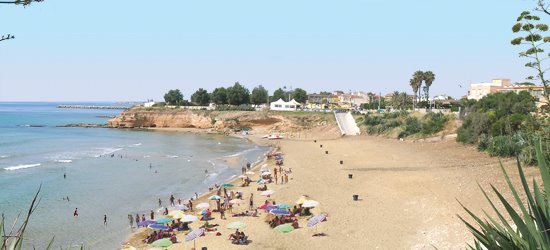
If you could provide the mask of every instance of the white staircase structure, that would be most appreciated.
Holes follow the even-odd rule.
[[[351,114],[351,112],[343,113],[334,112],[335,118],[340,129],[342,135],[350,135],[350,136],[354,135],[358,135],[360,134],[360,130],[358,126],[357,125],[355,120]]]

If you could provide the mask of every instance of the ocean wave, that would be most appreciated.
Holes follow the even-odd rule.
[[[11,171],[16,170],[30,168],[39,166],[42,164],[38,163],[36,164],[28,164],[13,166],[7,167],[3,169],[5,170]]]
[[[73,160],[67,159],[62,159],[58,160],[54,160],[55,162],[60,163],[69,163],[73,162]]]
[[[222,157],[224,158],[228,158],[237,157],[243,155],[244,155],[251,152],[260,150],[260,148],[256,147],[248,149],[229,155],[225,156]]]
[[[137,147],[142,145],[142,143],[135,143],[137,144],[132,144],[128,146],[130,147]]]
[[[152,156],[148,155],[144,155],[143,158],[150,158]]]
[[[100,151],[100,153],[93,156],[95,157],[99,157],[103,155],[108,155],[121,150],[124,148],[96,148],[96,150]]]
[[[8,158],[10,156],[8,155],[0,155],[0,159]]]
[[[167,158],[177,158],[180,156],[174,155],[166,155]]]

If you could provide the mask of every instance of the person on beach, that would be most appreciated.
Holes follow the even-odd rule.
[[[73,217],[78,217],[78,208],[75,208],[75,210],[73,214]]]
[[[145,214],[142,214],[141,221],[145,221],[146,219],[145,218]]]
[[[140,217],[139,214],[136,214],[135,223],[136,221],[136,225],[137,227],[140,221]]]
[[[285,174],[285,183],[288,183],[288,175]]]
[[[69,203],[70,201],[70,200],[68,196],[66,198]]]
[[[282,176],[281,174],[281,184],[283,184],[284,178],[283,174]]]
[[[251,211],[254,207],[253,202],[253,193],[251,193],[250,198],[249,204],[249,208]]]
[[[225,214],[225,209],[221,208],[219,209],[220,215],[220,219],[226,220],[224,219],[226,219]]]
[[[159,207],[162,207],[162,203],[160,197],[158,200]]]
[[[174,203],[175,199],[173,195],[171,195],[170,200],[170,202],[172,207],[175,206],[175,201]]]
[[[188,204],[188,206],[191,212],[193,212],[193,204],[191,199],[189,199]]]
[[[150,216],[151,220],[154,220],[154,212],[152,209],[150,212]]]
[[[128,214],[128,217],[131,229],[133,227],[134,219],[132,214]]]
[[[166,207],[165,206],[164,215],[168,215],[169,211],[168,213],[168,208]]]
[[[251,163],[249,162],[248,161],[246,167],[247,165],[247,170],[250,170],[251,168]]]
[[[104,215],[104,226],[108,225],[107,224],[107,217],[108,216]]]
[[[181,205],[181,198],[178,198],[177,202],[178,200],[178,205]]]

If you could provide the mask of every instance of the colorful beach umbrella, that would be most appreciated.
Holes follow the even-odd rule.
[[[213,195],[211,196],[207,199],[212,200],[220,200],[223,198],[217,195]]]
[[[282,233],[286,233],[290,232],[294,230],[294,228],[291,224],[287,223],[288,224],[283,224],[278,226],[274,228],[274,230]]]
[[[168,238],[165,238],[161,239],[154,241],[151,245],[155,247],[159,247],[164,248],[171,246],[173,243]]]
[[[307,200],[305,196],[302,196],[294,203],[298,204],[302,204]]]
[[[182,222],[190,222],[197,221],[198,219],[198,217],[193,215],[189,215],[187,214],[183,216],[180,220]]]
[[[269,205],[269,204],[265,207],[263,208],[267,211],[269,211],[274,209],[278,209],[278,206],[274,205]]]
[[[281,209],[288,209],[292,207],[291,205],[287,204],[278,204],[277,207]]]
[[[229,229],[241,229],[246,228],[246,224],[244,222],[238,221],[234,221],[236,222],[229,223],[226,227]]]
[[[234,184],[228,183],[224,184],[221,186],[226,188],[229,187],[234,187]]]
[[[204,234],[204,230],[203,228],[199,228],[192,231],[188,234],[186,235],[185,240],[187,242],[194,240]]]
[[[174,219],[179,219],[183,217],[184,213],[182,211],[178,210],[173,210],[168,213],[168,216],[170,216]]]
[[[269,196],[273,194],[275,192],[272,190],[267,190],[263,191],[260,195],[265,196]]]
[[[274,209],[269,211],[270,214],[279,215],[291,215],[291,213],[289,211],[281,209]]]
[[[170,228],[166,226],[161,224],[151,224],[147,227],[151,229],[162,230],[167,230]]]
[[[156,223],[157,224],[164,224],[172,222],[172,219],[170,218],[161,218],[157,220]]]
[[[257,207],[260,209],[265,209],[270,205],[266,203],[267,204],[263,204]]]
[[[200,203],[196,205],[196,208],[198,209],[205,210],[203,209],[207,209],[211,206],[207,203]]]
[[[306,200],[302,205],[302,207],[310,208],[318,206],[320,203],[314,200]]]
[[[138,227],[147,227],[149,225],[154,224],[157,222],[153,220],[144,220],[146,221],[141,221],[138,223]]]
[[[324,214],[320,214],[316,216],[315,216],[308,220],[307,227],[312,227],[320,223],[326,219],[326,215]]]

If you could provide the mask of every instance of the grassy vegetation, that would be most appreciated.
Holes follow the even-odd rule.
[[[390,134],[398,131],[398,137],[403,138],[416,135],[431,135],[442,131],[447,123],[452,119],[450,116],[435,112],[429,113],[419,118],[419,117],[412,115],[405,111],[399,111],[399,112],[376,114],[366,114],[363,120],[363,124],[367,127],[367,133],[373,135]]]

